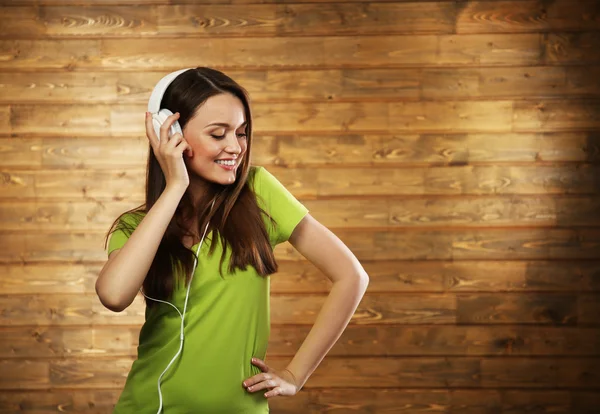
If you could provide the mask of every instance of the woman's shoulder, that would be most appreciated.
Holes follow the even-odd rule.
[[[259,165],[251,165],[249,169],[248,176],[248,181],[254,190],[254,191],[258,191],[260,186],[261,179],[264,169],[264,167]]]
[[[259,165],[251,165],[249,169],[249,176],[252,176],[261,172],[264,168],[263,166]]]

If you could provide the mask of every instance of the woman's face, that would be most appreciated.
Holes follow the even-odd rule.
[[[246,130],[247,122],[242,102],[236,97],[227,93],[211,96],[198,110],[188,122],[183,130],[183,136],[192,148],[193,156],[189,156],[188,151],[184,151],[184,158],[189,169],[206,180],[229,186],[235,182],[237,170],[247,148],[247,141]],[[233,161],[233,166],[222,164],[222,160],[229,160]],[[194,180],[190,173],[190,185]]]

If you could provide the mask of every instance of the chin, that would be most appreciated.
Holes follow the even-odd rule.
[[[231,171],[226,171],[224,170],[221,174],[217,174],[213,173],[209,175],[202,175],[202,179],[203,178],[208,181],[222,185],[230,185],[234,184],[237,178],[237,170]]]
[[[226,180],[220,179],[222,180],[214,180],[214,182],[215,182],[222,185],[226,186],[235,184],[235,177],[232,181]]]

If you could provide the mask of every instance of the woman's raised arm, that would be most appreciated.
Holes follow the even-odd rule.
[[[134,300],[151,266],[163,236],[185,191],[184,187],[171,187],[166,188],[156,202],[137,226],[122,248],[115,250],[109,255],[109,259],[100,272],[95,285],[96,292],[102,304],[109,309],[119,313],[127,308]]]

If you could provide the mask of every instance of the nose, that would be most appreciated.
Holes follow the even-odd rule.
[[[227,152],[234,153],[239,155],[242,151],[242,147],[238,141],[237,134],[234,130],[233,134],[228,136],[226,144],[227,144],[226,149]]]

